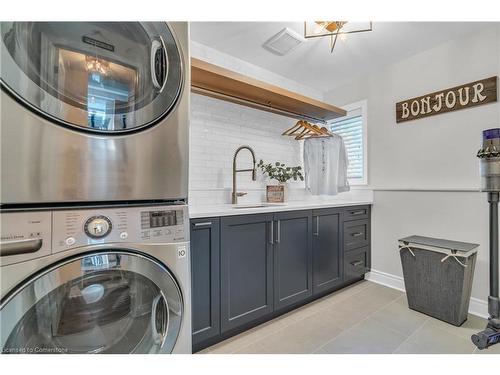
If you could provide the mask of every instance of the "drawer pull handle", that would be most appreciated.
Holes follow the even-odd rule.
[[[352,266],[357,267],[361,265],[363,265],[364,262],[360,260],[356,261],[354,261],[350,263]]]
[[[273,245],[274,243],[274,221],[270,221],[270,225],[269,232],[270,230],[269,240],[269,244]]]
[[[212,225],[212,222],[202,222],[200,223],[195,223],[194,225],[195,227],[210,226]]]
[[[350,214],[353,215],[360,215],[365,214],[365,210],[358,210],[356,211],[350,211]]]
[[[351,233],[351,236],[354,237],[358,237],[363,235],[363,233],[361,232],[354,232],[356,233]]]

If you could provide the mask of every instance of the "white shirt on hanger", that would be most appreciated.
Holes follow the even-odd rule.
[[[350,191],[350,189],[347,177],[348,158],[346,149],[342,137],[335,135],[331,137],[312,137],[305,139],[303,152],[304,160],[305,181],[306,187],[313,195],[335,195],[340,192]]]

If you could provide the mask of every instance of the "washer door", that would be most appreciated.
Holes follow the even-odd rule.
[[[174,278],[161,264],[145,256],[128,252],[109,251],[92,253],[65,261],[36,276],[23,285],[2,304],[0,312],[2,353],[170,353],[175,345],[182,321],[183,304],[180,290]]]
[[[181,55],[173,35],[167,24],[161,22],[1,22],[1,77],[3,85],[29,108],[59,123],[90,131],[102,133],[120,133],[148,126],[164,116],[171,110],[180,94],[183,81]]]

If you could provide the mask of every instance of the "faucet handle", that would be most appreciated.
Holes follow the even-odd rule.
[[[237,192],[236,195],[238,197],[244,196],[248,194],[247,192]]]

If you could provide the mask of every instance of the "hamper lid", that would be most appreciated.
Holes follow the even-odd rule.
[[[455,241],[444,239],[414,235],[410,236],[399,239],[399,242],[403,242],[406,244],[421,245],[448,250],[462,252],[469,252],[477,248],[479,244],[463,242]]]

